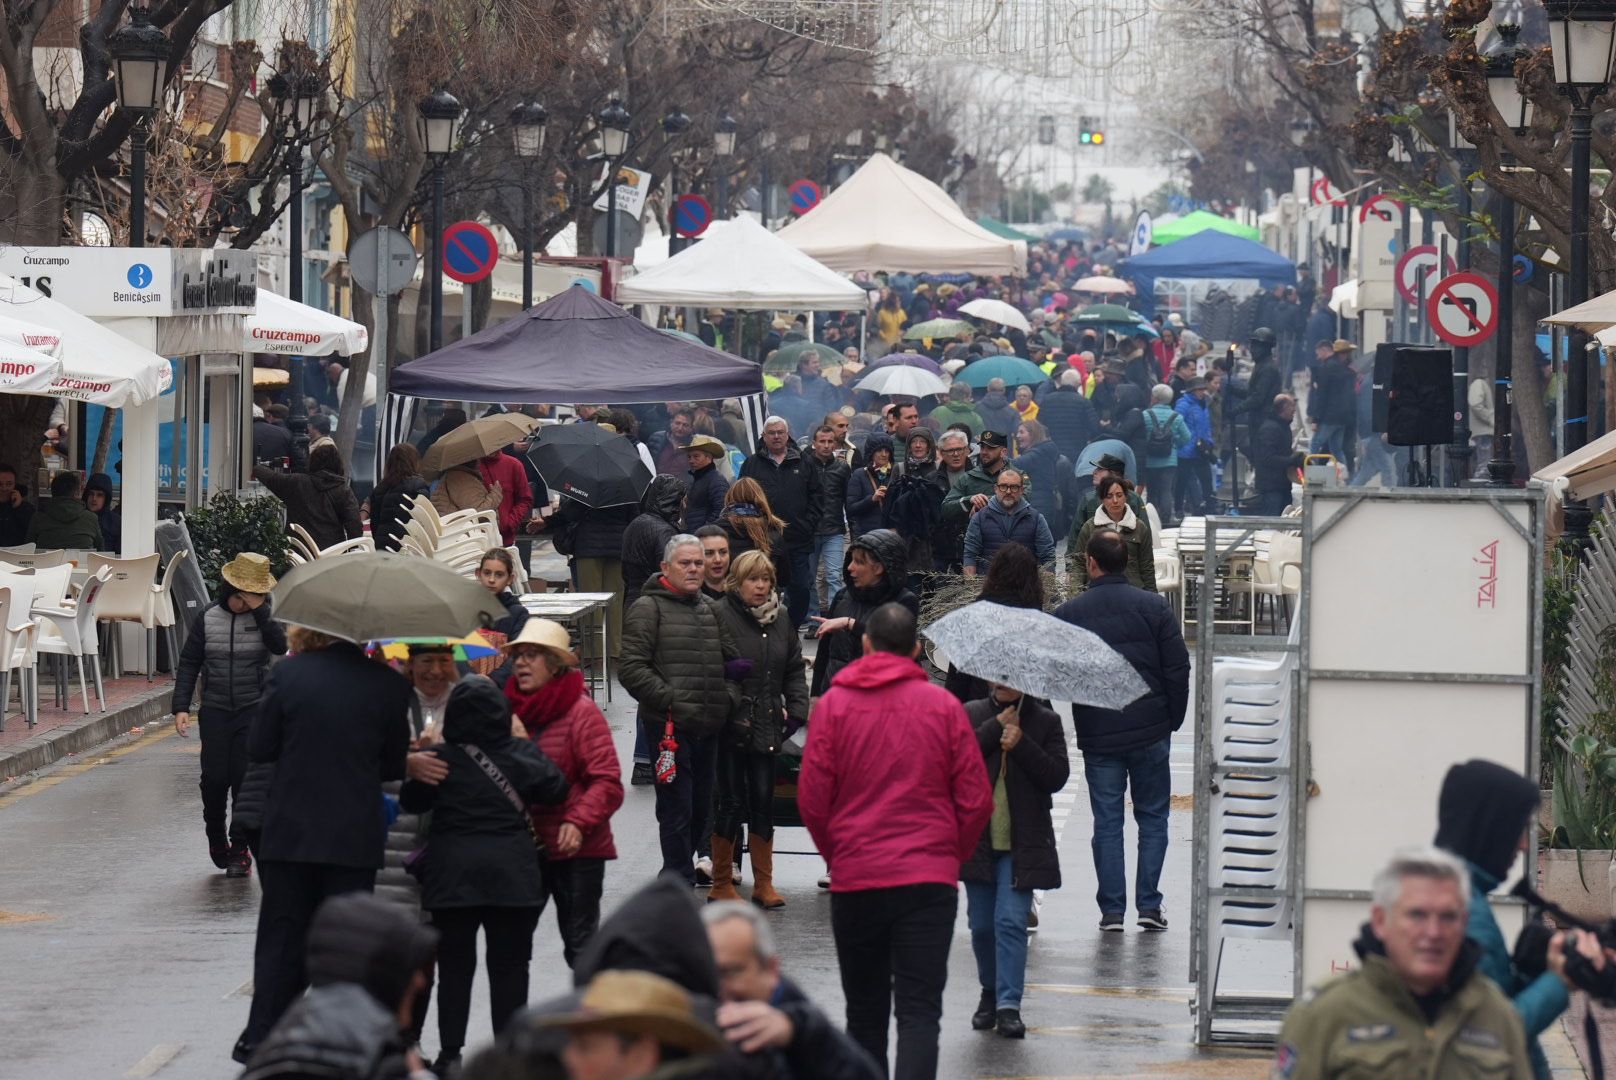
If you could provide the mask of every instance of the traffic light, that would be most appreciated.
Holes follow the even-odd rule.
[[[1082,146],[1098,146],[1103,144],[1105,140],[1105,135],[1100,122],[1097,118],[1083,115],[1080,119],[1080,128],[1079,141]]]

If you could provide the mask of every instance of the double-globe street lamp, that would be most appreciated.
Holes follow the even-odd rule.
[[[607,186],[608,200],[606,236],[606,256],[613,259],[617,254],[617,198],[619,165],[627,150],[631,116],[618,97],[613,96],[597,115],[602,151],[608,169]]]
[[[131,7],[128,22],[109,38],[107,46],[113,62],[118,105],[136,116],[131,142],[130,247],[144,247],[146,243],[146,157],[150,118],[161,106],[170,55],[170,43],[162,30],[151,23],[149,5],[143,3]]]
[[[1568,278],[1565,301],[1567,308],[1579,305],[1589,299],[1588,247],[1592,101],[1608,89],[1612,76],[1613,49],[1616,45],[1616,0],[1543,0],[1548,19],[1555,82],[1560,93],[1570,100],[1571,182]],[[1564,451],[1569,454],[1587,444],[1588,334],[1575,326],[1569,332]],[[1565,538],[1573,547],[1586,548],[1593,511],[1580,500],[1565,502]]]
[[[458,141],[463,109],[460,102],[445,89],[440,88],[418,102],[418,131],[425,150],[432,161],[432,218],[429,236],[430,308],[429,351],[435,351],[443,346],[443,302],[442,235],[444,224],[444,171],[446,160]],[[463,294],[461,303],[469,303],[469,298]]]
[[[1512,440],[1513,305],[1516,205],[1509,195],[1497,189],[1499,244],[1499,262],[1496,280],[1498,300],[1493,397],[1494,413],[1494,437],[1488,471],[1491,486],[1513,487],[1515,469]],[[1520,88],[1515,70],[1521,53],[1509,28],[1503,26],[1504,46],[1486,62],[1486,76],[1491,102],[1505,124],[1518,136],[1525,134],[1533,120],[1533,104]],[[1499,155],[1501,167],[1512,164],[1513,156],[1501,145]]]
[[[548,114],[540,103],[528,101],[517,105],[510,113],[514,152],[521,167],[523,250],[523,294],[522,303],[524,310],[531,307],[533,302],[533,247],[532,164],[543,152]]]
[[[289,258],[288,295],[296,303],[304,302],[303,228],[304,148],[319,108],[323,91],[322,79],[296,59],[299,53],[282,50],[282,68],[270,78],[267,88],[278,121],[285,131],[287,140],[287,167],[289,186]],[[292,438],[293,465],[300,470],[306,465],[309,443],[305,390],[305,358],[294,355],[289,364],[288,395],[290,399],[287,426]]]

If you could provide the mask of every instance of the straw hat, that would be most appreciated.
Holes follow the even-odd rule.
[[[685,452],[698,451],[705,453],[716,459],[721,459],[725,457],[727,452],[723,443],[712,436],[704,434],[696,434],[688,445],[683,448]]]
[[[659,1043],[694,1055],[720,1052],[726,1045],[721,1035],[695,1014],[689,994],[673,981],[641,970],[604,970],[595,976],[586,988],[577,1011],[539,1019],[539,1026],[570,1031],[593,1030],[652,1037]]]
[[[529,618],[518,635],[501,646],[504,652],[520,645],[537,646],[552,652],[568,667],[576,667],[579,663],[577,655],[572,651],[570,637],[567,631],[561,624],[547,619]]]
[[[277,581],[270,571],[270,561],[266,556],[253,552],[242,552],[221,568],[220,573],[223,580],[241,592],[257,594],[267,594],[275,588]]]

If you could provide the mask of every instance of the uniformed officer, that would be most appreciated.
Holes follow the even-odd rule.
[[[1362,966],[1305,995],[1291,1010],[1282,1029],[1272,1075],[1277,1080],[1321,1080],[1362,1076],[1396,1080],[1462,1080],[1505,1077],[1530,1080],[1531,1072],[1520,1018],[1503,993],[1477,970],[1479,949],[1465,937],[1468,885],[1464,868],[1454,856],[1433,847],[1401,851],[1374,879],[1371,918],[1354,946]]]

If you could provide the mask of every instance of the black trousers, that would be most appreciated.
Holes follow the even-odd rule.
[[[939,1029],[949,952],[959,902],[956,887],[942,884],[921,884],[832,894],[832,927],[846,1001],[847,1033],[887,1072],[888,1025],[895,1006],[898,1037],[896,1064],[889,1074],[899,1080],[933,1080],[937,1074]]]
[[[456,1053],[464,1046],[469,1017],[472,986],[477,967],[476,946],[478,929],[485,931],[487,963],[493,1033],[497,1038],[513,1015],[527,1004],[533,933],[542,908],[491,907],[437,908],[431,911],[432,926],[440,933],[437,959],[439,1036],[442,1053]]]
[[[254,955],[254,992],[245,1038],[252,1047],[262,1041],[289,1006],[306,988],[305,952],[308,929],[317,908],[328,897],[351,892],[372,892],[377,869],[272,860],[258,863],[262,893]]]
[[[255,705],[234,711],[206,708],[199,712],[197,725],[201,744],[201,789],[204,822],[209,844],[224,845],[227,839],[227,811],[237,794],[248,767],[247,736],[256,709]]]
[[[766,840],[772,840],[772,802],[775,773],[775,755],[724,748],[719,749],[717,765],[717,819],[713,832],[739,843],[743,824],[749,828],[753,836]]]
[[[676,775],[671,784],[655,783],[656,810],[663,860],[662,873],[676,873],[693,887],[695,883],[694,857],[698,849],[698,839],[709,830],[714,788],[717,747],[715,737],[700,738],[681,733],[675,735],[678,745],[675,755]],[[653,759],[660,755],[662,724],[647,725],[647,734],[651,741]]]
[[[544,882],[549,899],[553,901],[566,964],[571,968],[577,955],[599,927],[605,863],[604,858],[574,858],[562,860],[550,859],[544,864]]]

